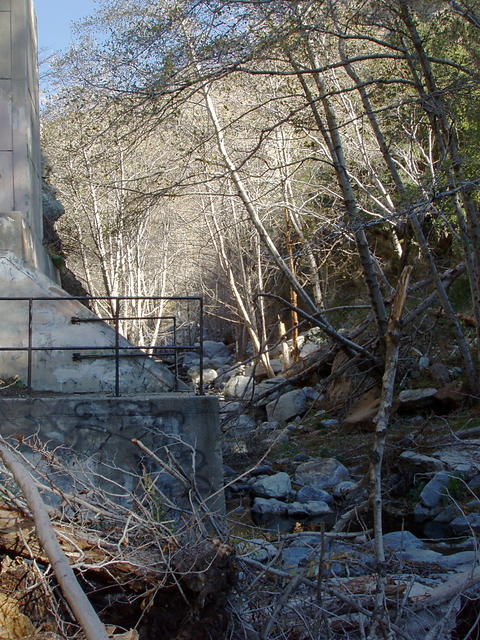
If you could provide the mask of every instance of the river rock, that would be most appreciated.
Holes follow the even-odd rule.
[[[295,389],[283,394],[277,399],[267,404],[266,407],[268,420],[286,421],[293,417],[301,415],[306,412],[309,407],[320,395],[316,390],[310,387],[306,387],[302,389]]]
[[[443,569],[459,571],[471,569],[474,566],[477,555],[477,551],[464,551],[448,555],[442,555],[441,559],[437,561]]]
[[[421,389],[409,389],[401,391],[398,396],[398,401],[401,409],[408,409],[421,408],[429,405],[433,403],[434,397],[438,390],[435,388],[423,388]]]
[[[328,506],[326,502],[320,501],[310,501],[305,503],[298,502],[294,502],[287,505],[287,512],[289,517],[294,518],[302,519],[310,517],[321,517],[332,513],[332,509]]]
[[[444,556],[440,553],[429,549],[410,547],[403,551],[396,552],[397,556],[404,561],[421,564],[436,564],[441,565]]]
[[[450,522],[450,526],[455,534],[462,535],[467,534],[472,532],[476,533],[480,532],[480,513],[471,513],[462,515],[456,518]]]
[[[421,473],[438,472],[444,470],[444,466],[442,462],[436,458],[418,453],[414,451],[403,451],[399,457],[399,463],[400,469],[416,473]]]
[[[212,384],[216,379],[218,375],[216,370],[212,368],[203,369],[203,384],[206,385]],[[187,374],[192,381],[194,385],[200,385],[200,368],[197,366],[193,366],[188,369]]]
[[[345,480],[349,480],[349,473],[344,465],[334,458],[317,458],[304,463],[297,467],[295,475],[295,481],[301,485],[308,485],[316,489],[321,489],[326,490],[334,487]]]
[[[444,494],[444,490],[448,483],[450,476],[450,474],[444,471],[442,471],[435,474],[433,478],[426,484],[420,494],[420,499],[422,504],[427,507],[430,508],[437,506]]]
[[[332,495],[322,489],[318,489],[310,486],[304,486],[297,491],[295,498],[296,501],[302,503],[307,503],[313,501],[322,501],[330,505],[333,501]]]
[[[336,485],[333,489],[333,495],[337,498],[342,498],[346,496],[357,484],[349,480],[346,480]]]
[[[265,522],[274,522],[278,519],[287,516],[287,504],[276,499],[269,499],[257,497],[255,499],[251,510],[254,521]]]
[[[264,476],[257,479],[252,486],[252,491],[256,496],[264,498],[278,498],[280,499],[287,498],[291,490],[291,481],[289,475],[283,471],[269,476]]]
[[[232,399],[246,397],[253,392],[253,380],[251,377],[243,376],[232,376],[225,385],[224,391],[224,395],[226,399]]]
[[[385,548],[391,550],[402,550],[412,548],[425,548],[425,543],[408,530],[401,530],[388,533],[383,535],[383,540]]]
[[[277,399],[282,395],[292,390],[292,385],[285,385],[275,390],[276,387],[285,382],[285,378],[279,376],[274,378],[268,379],[256,384],[253,400],[255,406],[260,407],[267,405]],[[258,400],[256,400],[266,392],[269,392],[267,396]]]
[[[203,340],[203,353],[205,357],[212,359],[217,358],[227,360],[231,360],[232,356],[227,346],[222,342],[215,341],[209,340]]]

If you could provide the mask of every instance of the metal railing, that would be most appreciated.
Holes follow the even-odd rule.
[[[116,397],[120,397],[120,360],[124,358],[146,358],[153,359],[156,353],[173,353],[174,361],[175,391],[179,378],[179,368],[178,353],[183,352],[199,352],[199,381],[196,392],[202,396],[204,392],[203,371],[203,298],[195,296],[60,296],[57,297],[0,297],[0,302],[28,302],[28,337],[26,346],[0,346],[0,352],[27,352],[27,389],[32,392],[33,353],[58,351],[72,352],[72,361],[77,362],[88,359],[114,358],[115,371],[115,386],[114,393]],[[80,325],[86,323],[103,323],[112,322],[114,331],[114,344],[101,345],[53,346],[34,346],[34,303],[39,302],[58,302],[61,301],[75,301],[82,302],[104,301],[109,302],[113,310],[113,315],[92,317],[71,316],[72,325]],[[178,344],[178,319],[176,315],[121,316],[121,303],[126,301],[179,302],[189,302],[198,303],[198,344]],[[126,345],[120,344],[121,338],[128,342],[120,333],[120,322],[127,321],[143,321],[168,320],[172,322],[173,327],[170,333],[174,336],[171,344]],[[114,354],[88,354],[84,351],[112,351]],[[133,353],[123,353],[130,350]]]

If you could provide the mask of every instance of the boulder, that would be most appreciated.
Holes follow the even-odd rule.
[[[297,467],[295,475],[295,481],[301,485],[308,485],[316,489],[321,489],[326,490],[334,487],[345,480],[349,480],[349,473],[344,465],[334,458],[317,458],[304,463]]]
[[[291,490],[291,481],[289,475],[283,471],[272,475],[260,477],[256,480],[252,486],[252,490],[255,495],[264,498],[281,498],[279,499],[287,498]]]
[[[309,486],[305,486],[297,491],[295,498],[296,501],[302,503],[307,503],[313,501],[322,501],[330,505],[333,501],[333,497],[326,491]]]
[[[225,385],[224,391],[224,395],[226,399],[230,399],[241,398],[245,396],[249,396],[253,391],[253,379],[249,377],[239,375],[241,376],[234,376],[228,380],[228,381]]]
[[[257,497],[254,501],[251,512],[254,522],[265,524],[273,524],[278,521],[278,520],[287,516],[287,504],[276,499],[269,499]]]
[[[267,371],[264,363],[260,361],[253,368],[252,373],[255,378],[259,379],[267,377]],[[278,359],[270,359],[270,365],[273,372],[275,374],[281,373],[283,369],[282,362]]]
[[[439,459],[428,456],[412,451],[403,451],[399,457],[399,465],[401,469],[415,473],[421,473],[438,472],[444,470],[444,464]]]
[[[287,512],[289,517],[294,518],[302,519],[310,517],[319,517],[328,515],[332,513],[332,509],[328,506],[326,502],[320,501],[311,501],[304,503],[298,502],[294,502],[287,505]]]
[[[286,385],[281,387],[275,391],[275,387],[285,382],[285,378],[278,376],[278,377],[267,379],[255,385],[255,389],[253,401],[254,401],[255,405],[259,407],[267,405],[292,389],[291,385]],[[265,392],[269,392],[267,396],[257,400],[258,397],[262,396]]]
[[[383,535],[383,540],[385,548],[389,550],[402,550],[412,548],[425,548],[425,543],[409,531],[407,530],[401,530],[388,533]]]
[[[434,397],[438,390],[435,388],[422,388],[420,389],[409,389],[401,391],[398,396],[399,409],[406,409],[406,410],[426,407],[431,405],[434,401]]]
[[[222,342],[215,341],[209,340],[204,340],[203,345],[203,353],[205,357],[213,359],[216,358],[224,360],[231,360],[231,354],[227,346]]]
[[[342,498],[346,496],[357,484],[349,480],[346,480],[336,485],[333,489],[333,495],[337,498]]]
[[[209,368],[203,370],[203,384],[208,385],[214,382],[218,375],[215,369]],[[190,378],[195,386],[200,384],[200,368],[197,366],[193,366],[188,369],[187,374]]]
[[[471,513],[469,514],[463,514],[459,516],[450,522],[450,526],[454,533],[458,535],[463,535],[468,534],[473,532],[478,534],[480,531],[480,513]]]
[[[420,496],[421,503],[428,508],[436,507],[444,494],[444,490],[449,481],[450,475],[447,471],[442,471],[435,474],[433,478],[426,484],[421,493]]]
[[[444,557],[442,554],[432,550],[421,548],[410,547],[404,551],[397,552],[398,557],[405,561],[420,564],[441,564],[441,562]]]
[[[286,421],[296,416],[304,414],[307,410],[316,400],[320,398],[320,394],[314,389],[310,387],[306,387],[302,389],[295,389],[283,394],[277,399],[268,403],[266,407],[268,420]]]

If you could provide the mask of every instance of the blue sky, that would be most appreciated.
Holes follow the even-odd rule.
[[[76,21],[91,14],[95,8],[93,0],[34,0],[38,23],[39,45],[40,58],[58,51],[67,48],[71,42],[72,38],[71,25],[73,21]]]

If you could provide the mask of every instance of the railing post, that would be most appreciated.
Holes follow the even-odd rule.
[[[120,299],[116,297],[115,311],[114,315],[115,329],[115,397],[119,397],[120,395],[119,365],[119,328],[120,306]]]
[[[203,395],[204,393],[203,365],[204,358],[203,347],[203,298],[199,298],[199,310],[200,314],[199,325],[199,334],[200,354],[199,367],[200,365],[199,378],[199,395]]]
[[[177,338],[177,330],[176,316],[173,317],[173,335],[174,357],[175,378],[174,389],[176,392],[178,389],[178,361]]]
[[[32,392],[32,364],[33,328],[32,326],[33,322],[33,300],[31,297],[28,301],[28,343],[27,366],[27,386],[30,394]]]

